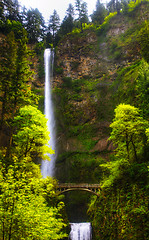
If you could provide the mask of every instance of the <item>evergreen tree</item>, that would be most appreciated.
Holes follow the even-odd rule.
[[[37,43],[38,41],[43,39],[44,37],[45,26],[44,19],[42,15],[37,8],[35,9],[31,9],[27,11],[27,14],[25,27],[27,31],[28,35],[29,43]]]
[[[69,4],[68,9],[66,11],[68,18],[70,15],[73,19],[74,17],[74,8],[72,4]]]
[[[53,40],[53,44],[55,40],[55,36],[58,30],[59,30],[60,24],[60,20],[59,15],[58,15],[56,10],[54,10],[52,15],[51,15],[49,20],[48,31],[51,32]]]
[[[100,0],[97,0],[96,7],[96,9],[91,16],[92,22],[95,23],[102,24],[106,15],[107,15],[107,11],[102,3],[100,3]]]
[[[81,5],[81,19],[80,17],[81,24],[86,23],[90,22],[89,21],[88,18],[88,14],[87,3],[85,2],[84,1]]]
[[[83,23],[87,23],[89,22],[88,18],[88,14],[87,3],[82,1],[83,0],[76,0],[75,4],[77,13],[78,13],[77,16],[78,14],[77,22],[77,26],[78,24],[82,31],[83,27]]]
[[[116,12],[116,10],[119,15],[120,11],[120,10],[122,6],[121,4],[121,0],[111,0],[107,5],[108,11],[111,12]]]
[[[73,19],[71,15],[67,16],[69,17],[66,16],[63,21],[60,27],[60,32],[62,36],[72,31],[74,26],[74,24]]]
[[[1,58],[0,56],[1,64],[1,80],[0,84],[2,109],[1,114],[1,131],[7,127],[8,134],[7,139],[7,145],[6,158],[9,159],[12,143],[12,137],[14,129],[12,125],[14,117],[17,113],[18,109],[26,104],[35,103],[38,98],[32,93],[31,88],[27,83],[31,76],[31,72],[29,67],[28,56],[28,52],[26,44],[27,39],[26,36],[26,32],[24,29],[24,36],[20,39],[16,40],[13,32],[9,33],[3,41],[0,46],[1,50]]]
[[[111,12],[115,12],[116,10],[116,1],[114,0],[110,0],[107,5],[108,11]]]
[[[2,20],[3,22],[4,18],[4,1],[2,0],[0,2],[0,20]]]
[[[74,26],[74,9],[72,5],[73,4],[69,4],[69,6],[67,10],[66,11],[67,14],[63,20],[61,25],[60,27],[60,31],[57,33],[60,34],[62,36],[72,31],[72,30]]]
[[[21,11],[20,14],[20,21],[25,29],[26,25],[27,21],[26,23],[27,17],[27,8],[24,6],[23,6]]]
[[[13,94],[11,90],[13,80],[14,80],[16,72],[16,68],[17,48],[17,44],[15,40],[14,34],[12,31],[3,41],[0,46],[1,58],[0,56],[1,66],[0,70],[1,76],[0,88],[1,92],[1,98],[0,98],[2,106],[1,117],[1,130],[3,127],[5,121],[6,123],[7,117],[8,119],[7,113],[10,113],[11,111],[11,106],[12,94]]]
[[[20,11],[19,13],[20,9],[20,6],[18,0],[5,0],[4,3],[4,7],[5,5],[4,11],[5,19],[13,20],[18,21],[20,21]]]

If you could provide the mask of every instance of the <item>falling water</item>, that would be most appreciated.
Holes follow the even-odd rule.
[[[50,139],[48,145],[53,149],[51,150],[55,150],[55,122],[54,117],[52,100],[51,91],[51,83],[53,76],[53,65],[54,55],[53,51],[50,50],[52,49],[46,49],[44,54],[45,72],[45,104],[44,102],[45,115],[48,120],[47,124],[48,126],[48,130],[50,133]],[[49,154],[51,161],[44,160],[41,164],[41,171],[42,175],[44,178],[48,176],[49,176],[53,177],[54,173],[54,166],[55,162],[56,154]]]
[[[91,228],[91,223],[72,223],[70,224],[71,226],[70,239],[73,240],[90,240],[92,239]]]

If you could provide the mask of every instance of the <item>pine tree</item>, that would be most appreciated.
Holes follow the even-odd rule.
[[[106,18],[107,12],[107,11],[102,3],[100,3],[100,0],[97,0],[96,7],[96,9],[91,16],[92,21],[93,23],[102,24],[104,20],[105,16]]]
[[[55,40],[55,36],[58,30],[59,30],[60,24],[60,20],[59,15],[58,15],[56,10],[54,10],[52,15],[51,15],[49,20],[48,31],[50,31],[52,34],[53,42],[53,44]]]
[[[78,19],[77,17],[79,27],[80,27],[82,31],[83,29],[83,23],[87,23],[89,22],[88,18],[88,14],[87,3],[82,1],[83,0],[76,0],[75,4],[77,13],[78,13]]]
[[[42,15],[37,8],[35,9],[31,9],[27,11],[26,16],[26,21],[25,28],[27,31],[28,35],[29,43],[36,43],[40,40],[44,38],[45,25],[43,16]]]
[[[14,80],[16,73],[16,68],[17,48],[17,44],[15,40],[15,37],[13,32],[7,35],[7,36],[3,41],[0,46],[1,57],[0,58],[1,66],[0,70],[1,76],[0,88],[1,92],[1,99],[0,99],[2,104],[1,121],[1,130],[3,127],[5,122],[7,121],[9,113],[11,112],[11,106],[12,94],[13,94],[11,90],[13,80]]]

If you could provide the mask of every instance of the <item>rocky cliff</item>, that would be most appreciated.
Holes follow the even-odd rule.
[[[99,163],[108,159],[113,149],[112,143],[108,141],[110,130],[109,126],[112,120],[115,106],[120,102],[118,91],[123,79],[120,79],[120,72],[135,64],[142,59],[139,35],[139,33],[149,16],[148,12],[149,8],[148,3],[144,3],[131,12],[126,14],[122,13],[114,16],[108,20],[106,24],[99,28],[91,27],[80,33],[73,33],[66,36],[62,40],[56,50],[53,88],[55,105],[55,113],[57,121],[57,138],[59,149],[59,156],[57,160],[57,176],[60,181],[68,181],[77,182],[84,181],[97,182],[96,175],[99,177],[97,167]],[[90,166],[94,173],[90,175]],[[80,169],[78,174],[77,172],[78,167]],[[58,169],[63,169],[62,171]]]

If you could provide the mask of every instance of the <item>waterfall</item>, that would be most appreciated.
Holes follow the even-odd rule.
[[[53,149],[51,150],[55,150],[55,124],[53,108],[51,92],[51,83],[53,76],[53,70],[54,52],[50,49],[46,49],[44,53],[45,72],[45,95],[44,110],[45,115],[48,120],[47,124],[48,126],[48,130],[50,133],[50,139],[48,145]],[[54,169],[56,154],[50,154],[49,156],[51,160],[51,161],[44,160],[44,162],[42,159],[41,166],[41,171],[42,175],[44,178],[48,176],[49,176],[53,177],[54,173]]]
[[[70,223],[71,226],[71,230],[69,238],[72,240],[90,240],[92,239],[91,228],[91,223]]]

